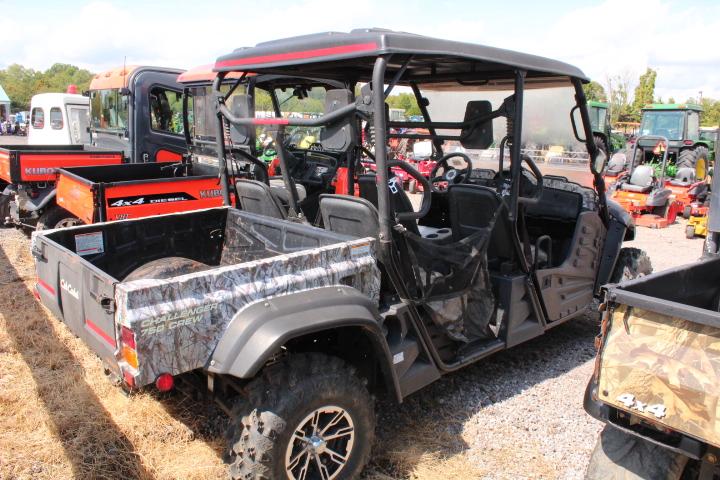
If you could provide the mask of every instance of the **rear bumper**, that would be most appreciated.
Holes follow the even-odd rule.
[[[683,434],[676,432],[666,434],[649,427],[645,427],[640,424],[631,422],[634,417],[630,414],[625,413],[598,400],[596,394],[598,386],[595,380],[591,379],[586,388],[583,403],[586,413],[598,420],[624,432],[688,457],[697,460],[701,459],[708,448],[707,444]]]

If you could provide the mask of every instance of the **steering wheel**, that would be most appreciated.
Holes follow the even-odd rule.
[[[453,152],[445,155],[438,159],[430,174],[430,181],[432,185],[438,182],[446,181],[449,184],[468,183],[470,177],[469,173],[472,168],[472,162],[469,156],[461,152]],[[461,170],[456,169],[448,165],[448,160],[454,157],[459,157],[463,159],[467,166]],[[443,168],[443,175],[439,176],[436,174],[441,167]],[[434,187],[436,192],[438,189]]]
[[[417,212],[404,212],[396,213],[396,216],[399,221],[414,220],[424,217],[429,212],[432,199],[432,187],[430,182],[416,169],[407,163],[402,161],[395,160],[387,162],[387,167],[388,169],[396,167],[401,169],[407,173],[421,184],[423,188],[423,195],[420,210]]]

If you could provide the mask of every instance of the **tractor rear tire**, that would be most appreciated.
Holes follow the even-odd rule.
[[[637,278],[651,274],[653,270],[651,261],[648,255],[643,250],[632,247],[625,247],[621,249],[612,274],[610,278],[610,283],[618,283]]]
[[[610,151],[606,142],[602,137],[598,135],[594,135],[594,142],[597,149],[602,150],[605,154],[607,159],[609,160],[610,156]]]
[[[695,148],[689,148],[681,151],[676,162],[677,169],[684,168],[691,168],[696,174],[696,180],[704,180],[707,174],[708,166],[708,149],[702,145]]]
[[[686,238],[689,239],[693,239],[695,236],[695,227],[692,225],[687,225],[685,230]]]
[[[45,210],[40,216],[36,225],[36,230],[45,230],[59,228],[63,228],[80,225],[85,223],[68,211],[56,205],[53,205]]]
[[[137,268],[122,280],[125,282],[142,279],[165,279],[200,271],[210,268],[207,264],[183,257],[165,257],[148,262]]]
[[[600,434],[590,460],[585,476],[585,480],[598,480],[602,479],[627,480],[653,479],[662,480],[679,480],[682,476],[688,462],[688,458],[663,447],[649,442],[641,438],[624,432],[608,424]]]

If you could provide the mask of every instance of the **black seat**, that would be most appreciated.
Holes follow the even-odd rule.
[[[362,198],[346,195],[322,194],[319,202],[324,228],[334,232],[361,238],[366,237],[376,237],[379,232],[379,218],[378,211],[372,203]]]
[[[504,206],[500,197],[494,189],[484,186],[468,184],[456,184],[448,187],[449,218],[454,242],[464,238],[488,226],[496,211]],[[501,211],[492,230],[488,251],[489,260],[505,261],[513,259],[515,254],[511,225],[508,216]]]
[[[255,180],[237,179],[235,185],[242,210],[249,212],[267,216],[274,218],[283,219],[287,217],[285,210],[272,192],[269,186],[264,183]]]

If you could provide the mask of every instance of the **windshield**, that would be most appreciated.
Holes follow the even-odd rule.
[[[607,109],[601,107],[593,106],[588,106],[589,113],[592,130],[596,132],[605,132],[606,127]]]
[[[120,95],[119,89],[108,89],[106,90],[95,90],[91,92],[90,102],[91,104],[91,126],[96,129],[123,130],[128,126],[128,96]]]
[[[303,87],[275,89],[275,93],[283,118],[317,118],[323,115],[325,107],[326,88],[317,86],[309,89]],[[285,145],[292,146],[302,149],[308,149],[315,144],[319,143],[322,127],[288,127],[286,131]]]
[[[640,128],[640,136],[652,135],[663,136],[670,140],[682,140],[684,121],[684,112],[680,111],[654,111],[644,110]]]
[[[715,142],[718,133],[718,131],[714,130],[701,130],[699,133],[699,138],[702,140]]]

